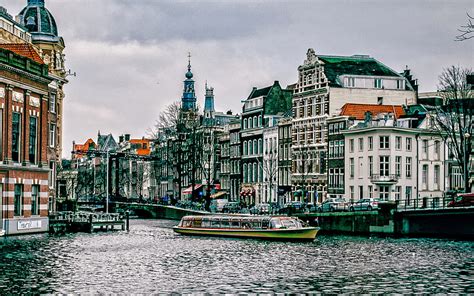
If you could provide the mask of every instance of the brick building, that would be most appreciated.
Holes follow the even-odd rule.
[[[47,154],[48,136],[48,108],[49,86],[52,80],[48,73],[48,67],[29,43],[11,45],[0,44],[0,108],[0,196],[0,216],[1,220],[0,231],[4,231],[8,235],[35,232],[42,232],[48,230],[48,199],[49,189],[48,185],[49,169]]]

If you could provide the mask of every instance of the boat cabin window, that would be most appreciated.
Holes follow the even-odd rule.
[[[269,227],[269,220],[263,220],[262,223],[262,228],[266,229],[267,228]]]
[[[202,224],[201,222],[201,227],[206,228],[212,227],[211,226],[211,221],[207,220],[208,219],[203,219]]]
[[[227,219],[223,219],[220,224],[222,228],[229,228],[230,224],[230,223]]]
[[[220,226],[220,221],[218,220],[212,220],[211,223],[211,227],[215,228],[219,228]]]
[[[192,222],[194,221],[190,220],[187,219],[183,221],[183,226],[186,227],[190,227],[192,226]]]
[[[240,228],[240,220],[233,219],[230,224],[230,227],[233,228]]]
[[[199,227],[200,229],[202,222],[201,220],[193,220],[192,226],[195,227]]]

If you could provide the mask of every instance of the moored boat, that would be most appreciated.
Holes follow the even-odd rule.
[[[303,240],[310,241],[314,240],[320,227],[310,227],[305,225],[303,221],[293,217],[250,216],[226,216],[187,216],[183,217],[178,225],[172,228],[175,232],[185,235],[196,235],[215,236],[230,237],[249,238],[264,239],[287,240]]]

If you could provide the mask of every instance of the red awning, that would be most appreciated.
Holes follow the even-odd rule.
[[[183,189],[183,194],[192,194],[192,186],[189,187],[184,190]],[[200,184],[196,184],[194,188],[194,190],[196,190],[202,187],[204,185]]]

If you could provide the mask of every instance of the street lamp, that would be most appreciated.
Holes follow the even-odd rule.
[[[471,135],[467,132],[464,135],[465,140],[464,143],[464,163],[463,161],[464,169],[464,192],[468,192],[469,180],[469,174],[468,170],[469,166],[468,167],[469,161],[469,154],[468,147],[469,139]]]

